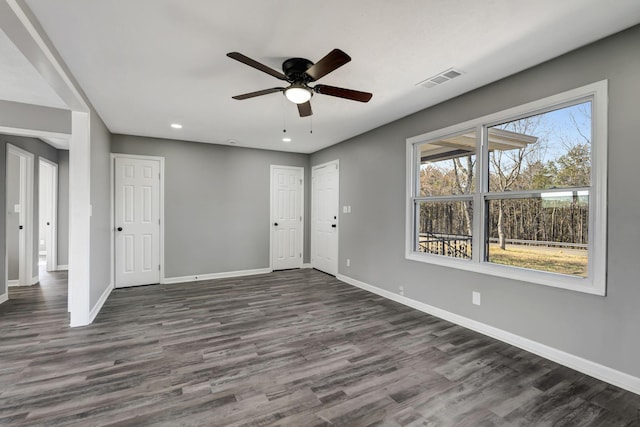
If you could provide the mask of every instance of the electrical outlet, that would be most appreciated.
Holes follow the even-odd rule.
[[[480,292],[473,291],[472,294],[472,304],[480,306],[481,304],[481,296]]]
[[[402,285],[398,287],[398,291],[399,295],[404,296],[404,285],[403,287]]]
[[[350,267],[351,263],[350,259],[346,259],[346,267]]]

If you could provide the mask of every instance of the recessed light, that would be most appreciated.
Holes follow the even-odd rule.
[[[281,141],[286,142],[291,142],[291,138],[285,137],[281,139],[283,140]]]
[[[172,125],[171,123],[171,127],[175,129],[181,129],[183,126],[182,125],[177,123],[173,123]]]

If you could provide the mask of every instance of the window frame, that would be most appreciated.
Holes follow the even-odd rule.
[[[491,114],[412,137],[406,139],[406,194],[405,259],[465,270],[532,283],[602,296],[606,295],[607,239],[607,134],[608,81],[604,80]],[[530,116],[556,110],[587,101],[592,101],[591,185],[570,190],[589,190],[589,220],[588,273],[586,278],[498,264],[486,261],[485,237],[487,233],[487,201],[505,195],[501,192],[490,192],[488,186],[489,155],[487,142],[488,129],[493,126]],[[420,163],[419,146],[450,136],[472,131],[476,133],[475,191],[469,195],[420,197]],[[420,252],[416,251],[417,222],[416,205],[425,200],[463,200],[472,196],[473,210],[472,259],[462,259]],[[555,190],[528,190],[520,193],[524,196],[543,192],[568,191],[567,187]],[[510,196],[516,196],[514,191]]]

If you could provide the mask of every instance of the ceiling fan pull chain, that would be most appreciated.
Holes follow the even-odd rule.
[[[285,103],[285,99],[286,98],[282,97],[282,113],[283,129],[283,133],[285,133],[287,132],[286,127],[286,117],[285,110],[286,108]]]
[[[310,118],[310,134],[313,134],[313,116],[309,116]]]

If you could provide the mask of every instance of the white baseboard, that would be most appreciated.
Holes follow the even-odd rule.
[[[301,267],[303,269],[309,269],[313,268],[311,264],[312,263],[303,263]]]
[[[1,295],[0,296],[0,304],[1,304],[7,301],[8,299],[8,292],[5,293]]]
[[[491,326],[406,297],[365,283],[349,277],[339,274],[335,276],[341,281],[418,310],[507,343],[585,374],[640,395],[640,378],[625,373],[549,346]]]
[[[107,300],[114,287],[113,284],[109,284],[95,305],[91,310],[89,314],[89,324],[93,323],[96,317],[99,313],[104,304]]]
[[[180,277],[164,278],[162,283],[167,284],[171,284],[206,280],[226,278],[236,277],[247,276],[269,273],[273,271],[269,268],[264,268],[260,269],[245,270],[226,272],[205,274],[185,276]]]
[[[64,271],[68,270],[68,265],[57,265],[56,269],[54,270],[59,271]]]
[[[39,281],[39,276],[35,276],[31,278],[31,280],[30,284],[26,285],[23,285],[19,283],[19,280],[8,280],[8,282],[7,282],[9,287],[28,286],[32,286],[38,283]]]

